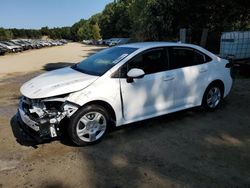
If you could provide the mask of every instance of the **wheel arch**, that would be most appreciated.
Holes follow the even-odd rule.
[[[91,101],[86,103],[79,108],[81,109],[87,106],[92,105],[97,105],[101,106],[107,110],[107,111],[111,116],[112,121],[112,125],[115,125],[116,123],[116,114],[113,108],[108,102],[101,100],[93,100],[95,101]]]
[[[222,96],[224,97],[225,86],[222,80],[218,79],[217,79],[213,81],[207,86],[207,88],[206,89],[213,85],[215,85],[219,86],[222,90]],[[204,92],[203,97],[205,93],[206,92]]]
[[[218,79],[214,80],[208,84],[208,85],[205,90],[201,101],[201,105],[206,109],[210,111],[212,111],[217,108],[221,101],[224,97],[225,86],[222,80]],[[215,107],[209,107],[206,101],[206,96],[210,88],[214,86],[216,86],[220,88],[221,92],[221,98],[218,104],[217,103]]]

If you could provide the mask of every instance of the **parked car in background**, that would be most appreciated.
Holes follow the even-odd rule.
[[[220,104],[223,98],[229,94],[232,84],[232,80],[230,68],[231,64],[226,60],[220,58],[208,51],[196,45],[162,42],[149,42],[147,43],[137,43],[118,46],[106,49],[93,55],[79,63],[72,66],[45,73],[37,77],[32,79],[23,85],[20,90],[23,96],[20,101],[17,118],[22,128],[27,132],[42,139],[46,139],[58,136],[62,129],[62,124],[63,120],[67,120],[67,127],[68,133],[73,142],[78,145],[82,145],[95,143],[101,140],[107,132],[108,128],[112,126],[117,126],[147,119],[197,106],[202,106],[206,109],[211,111],[216,109]]]
[[[30,49],[29,46],[18,40],[12,40],[8,41],[15,45],[20,46],[21,46],[23,50],[27,50]]]
[[[82,42],[83,44],[92,45],[102,45],[102,40],[101,39],[99,40],[83,40]]]
[[[23,51],[23,47],[20,45],[18,45],[10,41],[4,41],[1,43],[3,43],[14,48],[15,50],[15,52],[19,52]]]
[[[29,42],[23,39],[18,40],[21,42],[19,43],[22,43],[26,45],[28,49],[33,49],[34,48],[31,42]]]
[[[33,42],[31,41],[33,40],[27,39],[20,39],[21,42],[29,46],[31,50],[32,49],[37,49],[37,45]]]
[[[108,45],[108,46],[112,47],[110,46],[122,45],[123,44],[127,44],[128,43],[130,39],[128,38],[118,38],[116,39],[115,39],[109,42]]]
[[[84,44],[88,44],[86,45],[92,44],[92,40],[83,40],[82,43]]]
[[[120,39],[116,38],[109,38],[111,39],[107,39],[103,40],[103,44],[109,46],[110,46],[110,44],[115,42]]]
[[[103,45],[106,45],[110,47],[112,46],[125,44],[129,43],[130,39],[131,38],[109,38],[111,39],[107,39],[103,40]]]
[[[14,45],[9,43],[6,41],[0,41],[0,46],[8,50],[8,52],[18,52],[22,51],[22,48],[19,46]]]
[[[7,53],[8,52],[11,52],[11,49],[8,48],[7,45],[3,44],[0,42],[0,48],[5,49]]]
[[[11,39],[13,40],[5,41],[0,41],[0,47],[1,49],[0,54],[3,55],[8,52],[9,53],[20,52],[24,50],[33,49],[38,49],[43,47],[58,46],[62,45],[67,44],[67,40],[62,39],[58,40],[51,40],[33,39]]]
[[[3,47],[0,46],[0,55],[4,55],[7,51],[7,49]]]
[[[67,44],[68,42],[68,41],[64,39],[60,39],[59,41],[63,44]]]

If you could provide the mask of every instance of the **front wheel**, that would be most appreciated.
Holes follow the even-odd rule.
[[[213,110],[217,108],[220,105],[223,95],[221,87],[220,87],[216,85],[212,85],[207,88],[203,97],[202,105],[205,109],[209,110]]]
[[[103,138],[107,131],[108,123],[109,125],[110,120],[109,116],[107,112],[103,107],[96,105],[91,105],[82,109],[75,114],[70,120],[68,132],[69,132],[69,135],[72,140],[76,145],[81,146],[88,144],[93,144],[99,141]]]

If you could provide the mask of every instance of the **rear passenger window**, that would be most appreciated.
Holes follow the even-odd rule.
[[[202,64],[207,62],[211,61],[211,58],[204,54],[203,53],[191,48],[176,47],[172,47],[169,49],[170,55],[170,69],[175,69],[185,67]]]

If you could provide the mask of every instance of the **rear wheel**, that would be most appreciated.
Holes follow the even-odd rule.
[[[110,118],[106,110],[102,107],[98,105],[91,105],[82,109],[75,114],[70,120],[69,129],[68,128],[69,135],[74,143],[77,145],[82,146],[88,144],[92,144],[96,143],[102,139],[105,135],[107,131],[108,125],[110,121]]]
[[[202,105],[205,109],[209,110],[213,110],[217,108],[220,104],[223,96],[223,93],[221,87],[218,85],[215,84],[211,85],[207,88],[203,97]]]

